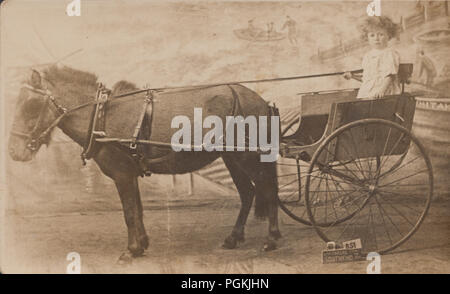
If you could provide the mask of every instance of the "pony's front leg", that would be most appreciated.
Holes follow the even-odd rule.
[[[119,193],[123,208],[125,220],[128,231],[128,247],[129,253],[122,254],[120,261],[128,262],[133,257],[141,256],[146,248],[148,247],[148,240],[143,223],[143,211],[136,177],[122,177],[114,180]]]
[[[131,157],[125,155],[122,150],[110,145],[106,145],[105,147],[100,149],[95,158],[95,160],[103,173],[109,177],[115,182],[122,204],[124,216],[128,231],[128,252],[121,255],[119,262],[130,262],[133,257],[140,256],[148,246],[148,239],[143,222],[143,211],[137,179],[139,174],[134,161]]]

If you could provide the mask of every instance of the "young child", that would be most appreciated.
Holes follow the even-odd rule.
[[[358,93],[357,98],[364,99],[375,99],[384,97],[386,95],[395,95],[401,93],[401,89],[397,74],[400,62],[400,56],[396,51],[388,47],[388,41],[397,36],[398,30],[397,25],[393,23],[391,19],[385,16],[373,16],[367,18],[361,27],[362,38],[368,42],[371,50],[365,54],[362,63],[363,72],[362,76],[348,72],[343,75],[347,79],[353,78],[362,82],[361,86]]]

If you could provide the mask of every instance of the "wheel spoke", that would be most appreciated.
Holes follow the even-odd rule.
[[[369,224],[371,221],[372,225],[372,228],[374,236],[375,246],[375,247],[378,252],[378,244],[376,234],[376,224],[375,224],[372,212],[372,203],[370,203],[369,206],[369,211],[370,217]]]
[[[351,203],[356,202],[354,201],[364,198],[367,194],[368,196],[368,193],[364,193],[366,194],[363,194],[360,196],[354,199],[350,202],[344,205],[348,205],[347,206]],[[325,231],[327,231],[333,227],[336,223],[338,223],[339,220],[335,220],[332,224],[329,225],[328,230]],[[353,216],[352,220],[354,218]]]
[[[380,214],[382,210],[386,215],[387,218],[397,230],[402,238],[403,236],[401,232],[395,224],[390,217],[379,202],[377,197],[376,196],[378,195],[374,195],[374,198],[380,210]],[[392,246],[392,242],[393,243],[389,233],[388,234],[387,226],[385,224],[384,219],[383,217],[383,222],[385,226],[385,231],[387,232]]]
[[[335,219],[339,219],[339,217],[338,217],[336,209],[334,208],[334,204],[332,203],[331,207],[333,208],[334,216],[337,218]],[[327,190],[327,197],[328,195],[328,191],[330,191],[330,186],[328,184],[328,174],[327,176],[326,182]],[[327,214],[327,210],[328,204],[329,203],[325,204],[325,223],[327,222],[327,218],[326,220]],[[331,197],[330,195],[330,199],[331,201]],[[327,199],[328,201],[328,196]],[[328,202],[327,200],[326,202]]]
[[[396,149],[398,145],[403,138],[404,135],[403,132],[396,142],[390,151],[388,155],[385,155],[384,160],[383,159],[380,165],[380,170],[381,172],[382,167],[385,162],[387,162],[388,158],[390,158],[390,157],[395,149]]]
[[[287,201],[288,200],[283,200],[281,201],[285,204],[294,203],[298,203],[296,202],[300,201],[300,197],[299,197],[295,200]],[[299,192],[297,191],[295,191],[293,192],[287,196],[282,197],[285,199],[288,199],[295,194]]]
[[[335,185],[337,191],[337,189],[336,185],[339,186],[340,190],[341,191],[361,191],[361,188],[363,187],[359,187],[359,189],[355,189],[349,190],[343,188],[343,187],[339,184],[343,182],[336,181],[330,174],[330,179],[332,180],[334,185]],[[347,195],[350,193],[346,193],[346,194],[340,196],[341,199],[342,197]]]
[[[391,244],[392,244],[392,240],[390,236],[389,232],[386,228],[386,224],[384,218],[384,217],[381,211],[380,207],[381,206],[377,203],[376,202],[378,210],[382,220],[383,225],[385,229],[385,233],[386,232]]]
[[[358,212],[358,217],[357,216],[353,216],[347,224],[345,225],[344,229],[338,237],[337,240],[340,240],[343,235],[347,229],[351,224],[355,223],[358,218],[360,216],[363,209],[361,208]],[[368,194],[367,192],[366,194]]]
[[[280,190],[285,187],[291,185],[296,182],[297,182],[297,179],[294,180],[288,183],[281,186],[280,185],[278,189]]]
[[[415,212],[420,214],[421,212],[409,206],[404,203],[396,203],[410,209],[411,210]],[[402,197],[405,195],[398,194],[393,192],[382,191],[379,191],[379,193],[383,194],[387,192],[388,193],[392,194]]]
[[[381,185],[378,187],[383,187],[391,185],[397,182],[414,176],[421,173],[429,171],[428,170],[427,168],[426,170],[422,170],[413,174],[407,176],[396,180],[386,184]]]
[[[346,179],[339,178],[343,180],[344,181],[339,181],[335,180],[338,182],[345,184],[353,184],[353,183],[347,180],[348,181],[345,181]],[[317,178],[321,179],[324,177],[313,176],[309,176],[312,178]],[[328,173],[323,173],[326,174]]]
[[[376,142],[376,136],[378,131],[376,128],[374,132],[374,137],[372,141],[371,148],[373,150],[373,154],[377,154],[376,150],[376,146],[377,146],[375,142]],[[369,175],[370,179],[372,179],[372,167],[371,163],[373,160],[374,159],[370,159],[370,162],[368,159]],[[377,155],[376,157],[378,157]]]
[[[342,163],[339,159],[338,162],[342,164],[343,167],[344,165],[344,168],[352,174],[353,174],[354,177],[359,180],[359,179],[355,173],[354,173],[350,170],[349,169],[346,164]],[[326,148],[322,149],[326,151],[332,156],[333,156],[334,159],[334,154],[333,154]]]
[[[356,154],[356,158],[358,159],[363,157],[359,156],[357,145],[356,145],[354,140],[353,133],[350,131],[351,140],[354,147],[355,148],[353,148]],[[361,164],[358,160],[354,160],[356,166],[358,167],[358,163],[360,164],[359,168],[360,168],[361,175],[362,175],[364,179],[367,179],[363,171],[364,170]]]
[[[380,206],[382,210],[383,210],[385,214],[388,219],[396,229],[401,237],[403,237],[403,235],[400,230],[395,224],[392,219],[387,212],[380,203]],[[375,194],[374,198],[375,198],[378,203],[379,201],[378,196],[377,198]]]
[[[320,178],[319,182],[317,186],[317,188],[320,188],[321,183],[323,179],[324,178]],[[316,210],[316,206],[318,205],[314,205],[314,200],[312,203],[314,206],[314,211],[313,215],[315,215]],[[310,199],[313,200],[313,198]]]
[[[407,162],[407,163],[400,167],[396,169],[395,172],[396,172],[415,161],[416,159],[420,158],[422,158],[418,156],[413,159]],[[379,178],[381,178],[389,174],[394,171],[392,171],[388,170],[388,171],[379,176]]]
[[[305,215],[307,211],[306,207],[303,211],[303,212],[301,216],[302,219]]]
[[[336,193],[339,195],[339,194],[335,181],[334,183],[334,179],[331,178],[331,175],[330,178],[333,182],[333,184],[335,188]],[[345,205],[345,199],[344,197],[346,196],[341,196],[336,198],[338,199],[340,198],[344,203]],[[344,207],[344,208],[348,214],[350,214],[346,206],[342,206],[340,207]],[[340,186],[338,182],[337,184]],[[341,191],[343,191],[342,189]],[[334,205],[333,206],[334,208]]]
[[[382,197],[382,195],[380,193],[376,194],[380,196],[380,197],[384,202],[385,203],[392,207],[396,212],[410,224],[413,226],[416,224],[414,224],[402,213],[394,206],[388,201]]]

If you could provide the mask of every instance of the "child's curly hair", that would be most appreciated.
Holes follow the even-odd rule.
[[[391,39],[398,36],[400,30],[400,26],[399,25],[394,23],[389,17],[385,16],[370,16],[372,17],[367,17],[360,26],[361,38],[366,41],[368,40],[368,32],[374,29],[383,29],[387,31],[389,39]]]

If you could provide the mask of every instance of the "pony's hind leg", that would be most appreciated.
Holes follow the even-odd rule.
[[[269,220],[269,226],[268,230],[269,232],[267,240],[264,245],[263,251],[269,251],[277,248],[276,240],[282,237],[278,226],[278,186],[276,172],[276,165],[273,163],[259,163],[259,175],[255,180],[255,184],[257,201],[255,211],[256,212],[258,208],[258,204],[261,208],[266,213]]]
[[[275,162],[261,162],[259,154],[251,153],[244,153],[237,156],[236,163],[241,169],[244,174],[253,181],[255,190],[255,216],[259,218],[268,218],[269,222],[269,232],[267,240],[262,248],[266,251],[272,250],[277,247],[276,240],[280,238],[281,236],[278,225],[278,187]]]
[[[226,238],[224,242],[223,247],[227,249],[232,249],[236,248],[238,242],[243,242],[245,238],[244,237],[244,232],[245,226],[252,204],[254,196],[254,186],[251,181],[250,177],[245,173],[232,157],[224,155],[223,158],[225,164],[229,171],[235,185],[239,193],[241,201],[241,206],[239,214],[234,227],[230,235]]]
[[[243,233],[245,222],[248,216],[254,196],[255,196],[255,216],[261,218],[269,218],[269,232],[268,237],[262,248],[266,251],[276,249],[277,245],[275,241],[281,237],[278,225],[278,187],[275,163],[267,162],[260,162],[260,156],[255,153],[244,153],[238,154],[234,153],[233,155],[229,154],[223,156],[224,161],[227,166],[239,192],[242,202],[242,206],[233,233],[227,239],[234,242],[233,237],[239,232]]]

